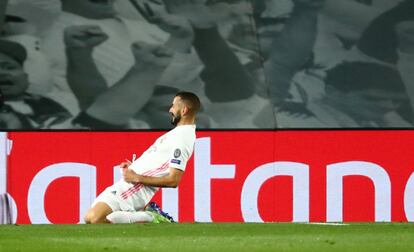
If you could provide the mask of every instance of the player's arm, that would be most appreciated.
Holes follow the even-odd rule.
[[[133,183],[139,183],[148,186],[163,187],[167,187],[176,188],[178,185],[184,173],[184,171],[174,168],[170,167],[170,171],[169,175],[163,177],[159,177],[145,176],[136,174],[133,170],[129,169],[124,169],[123,172],[123,177],[126,182]]]

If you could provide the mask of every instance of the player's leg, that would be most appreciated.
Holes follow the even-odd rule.
[[[146,211],[136,211],[132,212],[124,211],[115,211],[110,214],[106,217],[109,222],[114,224],[143,223],[148,223],[153,222],[154,218],[154,216],[150,213]]]
[[[84,218],[85,223],[89,224],[108,223],[110,222],[106,218],[106,216],[115,211],[120,211],[120,204],[119,200],[114,193],[117,189],[115,184],[113,186],[106,188],[95,200],[91,207],[86,214]]]
[[[152,202],[146,206],[145,209],[138,211],[115,211],[110,214],[106,217],[109,222],[114,224],[129,223],[169,223],[174,222],[173,218],[161,209],[155,202]]]
[[[90,224],[106,223],[110,223],[106,218],[108,215],[112,213],[112,208],[107,204],[103,202],[98,202],[90,209],[89,209],[84,218],[85,223]]]

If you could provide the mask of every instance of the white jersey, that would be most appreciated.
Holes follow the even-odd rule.
[[[158,177],[168,176],[171,168],[178,169],[184,171],[188,160],[192,154],[196,137],[195,133],[196,125],[181,125],[183,126],[178,126],[160,137],[137,159],[132,161],[132,163],[128,168],[140,175]],[[122,210],[140,210],[148,203],[159,188],[157,187],[145,186],[141,184],[132,184],[121,180],[109,188],[111,189],[116,195],[120,202],[120,206]]]

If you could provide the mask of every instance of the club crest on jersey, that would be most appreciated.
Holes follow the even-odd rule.
[[[174,163],[180,165],[181,161],[176,159],[172,159],[171,162],[172,163]]]
[[[174,154],[175,159],[176,158],[180,157],[181,153],[181,150],[177,148],[176,150],[175,148]]]

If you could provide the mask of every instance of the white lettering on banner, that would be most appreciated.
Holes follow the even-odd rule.
[[[277,161],[261,165],[251,171],[245,180],[241,189],[240,201],[243,220],[247,222],[264,222],[259,213],[258,201],[260,189],[266,181],[276,176],[291,176],[293,180],[293,214],[292,222],[309,222],[310,205],[309,201],[310,195],[309,178],[310,168],[308,164],[283,161]],[[374,163],[358,161],[341,162],[327,165],[326,188],[326,217],[328,222],[343,222],[343,180],[345,176],[363,176],[368,178],[373,182],[375,193],[375,221],[391,221],[391,185],[390,178],[384,168]],[[46,224],[50,222],[45,211],[45,195],[48,187],[56,179],[66,177],[78,177],[80,182],[79,199],[79,214],[80,222],[83,222],[83,215],[91,205],[96,196],[96,167],[88,164],[80,163],[57,163],[44,168],[34,177],[29,187],[27,205],[30,220],[34,224]],[[200,138],[196,140],[194,156],[194,220],[200,222],[212,222],[211,215],[211,179],[234,179],[236,166],[232,164],[211,164],[211,138]],[[179,209],[179,199],[178,188],[173,189],[163,189],[162,203],[163,209],[171,214],[178,221]],[[414,221],[414,172],[409,178],[406,184],[404,194],[404,210],[408,221]],[[122,178],[119,166],[113,166],[113,177],[114,183]]]
[[[344,162],[330,165],[327,166],[327,222],[343,222],[343,176],[365,176],[372,180],[375,190],[375,221],[382,222],[387,222],[391,221],[391,185],[389,177],[386,171],[380,166],[374,163],[358,161],[352,161],[348,162]]]
[[[66,177],[78,177],[80,186],[79,191],[80,192],[79,199],[80,200],[79,205],[80,206],[79,215],[80,223],[82,223],[84,215],[92,203],[96,196],[96,170],[95,166],[81,163],[60,163],[58,164],[51,165],[41,170],[34,178],[30,186],[28,194],[28,200],[27,204],[30,221],[34,224],[46,224],[51,223],[47,217],[44,206],[45,193],[49,185],[56,179]]]
[[[412,173],[409,178],[406,185],[404,195],[404,208],[407,220],[411,222],[413,222],[414,220],[414,173]]]
[[[7,148],[7,133],[4,133],[0,132],[0,195],[7,193],[7,157],[8,153]]]
[[[249,222],[263,222],[263,221],[259,214],[258,205],[259,192],[262,185],[269,179],[276,176],[293,176],[293,222],[309,222],[309,166],[305,164],[293,162],[273,162],[258,167],[249,174],[243,186],[241,197],[241,209],[244,221]]]
[[[212,165],[211,163],[210,138],[199,138],[196,142],[194,156],[194,211],[195,221],[202,222],[212,222],[211,215],[211,179],[233,179],[235,176],[235,165]]]
[[[175,221],[179,222],[179,218],[178,203],[179,205],[178,189],[179,187],[175,188],[162,188],[162,206],[163,210],[167,212],[173,217]]]
[[[177,221],[179,221],[179,200],[178,193],[179,187],[175,188],[162,188],[162,205],[163,209],[171,215]],[[205,172],[197,169],[198,165],[196,160],[200,160],[201,157],[201,164],[205,163],[210,165],[210,138],[208,138],[208,142],[200,140],[204,138],[196,139],[195,148],[195,158],[195,162],[194,169],[198,171],[201,176],[204,177],[201,173]],[[210,210],[203,212],[198,215],[200,219],[198,221],[211,222],[211,217]],[[204,193],[210,200],[210,181],[207,182],[208,189],[204,190],[198,190]],[[220,177],[214,176],[214,174],[210,174],[216,178],[227,178],[226,176],[230,176],[230,178],[234,178],[234,171],[233,175],[225,174],[221,174]],[[208,154],[208,157],[206,158],[197,154],[199,152],[204,152]],[[197,188],[197,176],[195,173],[195,188]],[[215,166],[219,169],[220,164]],[[210,209],[210,205],[208,205],[208,209]],[[195,194],[198,191],[194,190]],[[202,199],[200,197],[200,202]],[[197,221],[197,216],[195,220]]]
[[[9,139],[8,138],[6,143],[7,149],[7,155],[10,155],[13,145],[13,141]]]
[[[115,166],[113,168],[113,182],[114,184],[120,180],[122,179],[122,171],[119,165]]]
[[[0,196],[2,196],[7,197],[10,203],[11,212],[12,220],[11,218],[11,223],[16,223],[18,211],[16,203],[11,195],[8,193],[7,182],[8,173],[7,172],[7,158],[10,154],[12,149],[12,141],[8,139],[7,134],[6,132],[0,132]],[[0,204],[0,211],[5,210],[3,209],[4,205]]]
[[[17,222],[18,212],[17,206],[15,201],[12,196],[8,193],[5,193],[6,197],[8,197],[8,201],[9,199],[12,215],[11,213],[12,218],[11,223],[14,224]],[[0,207],[2,207],[1,205]]]

